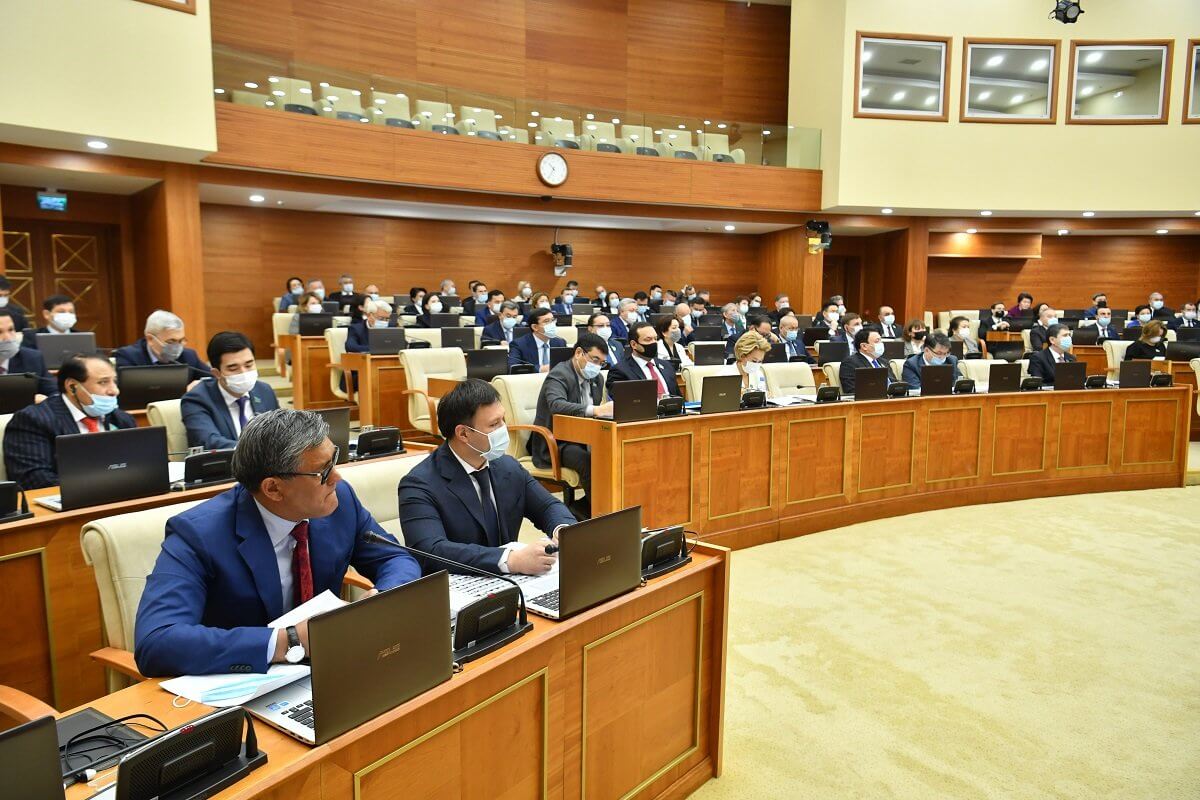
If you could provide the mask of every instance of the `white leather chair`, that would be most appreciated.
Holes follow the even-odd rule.
[[[954,310],[952,309],[949,313],[951,318],[958,316],[963,316],[970,320],[974,320],[978,321],[980,317],[979,309],[970,310],[966,309],[960,309]]]
[[[320,88],[320,104],[319,108],[322,116],[365,123],[370,121],[366,115],[363,107],[360,92],[344,87],[329,86]]]
[[[415,326],[416,320],[416,315],[410,314],[401,314],[399,317],[399,323],[401,327],[410,327]]]
[[[588,120],[581,123],[584,132],[578,137],[582,149],[587,150],[616,153],[623,152],[621,139],[617,137],[614,125],[610,122]]]
[[[277,108],[285,111],[310,115],[318,115],[315,99],[312,94],[311,84],[307,81],[279,76],[270,76],[269,81],[269,88]]]
[[[186,461],[186,452],[189,448],[186,429],[181,412],[181,399],[152,402],[146,406],[147,419],[150,426],[165,427],[167,435],[167,447],[170,461]]]
[[[373,123],[393,127],[399,127],[411,129],[415,127],[412,118],[409,101],[406,95],[380,92],[372,92],[372,104],[365,110]]]
[[[976,318],[977,319],[970,319],[969,324],[970,336],[977,344],[980,343],[979,332],[980,320]]]
[[[403,393],[409,397],[409,416],[414,428],[434,436],[440,436],[437,428],[436,411],[437,400],[428,396],[429,378],[438,378],[459,381],[465,380],[467,376],[465,355],[461,349],[436,347],[425,349],[408,349],[400,351],[400,363],[405,371],[408,389]]]
[[[738,374],[736,365],[730,364],[706,365],[700,366],[694,365],[683,367],[681,372],[684,382],[686,401],[700,401],[702,397],[703,381],[705,377],[716,375],[729,375]]]
[[[508,126],[502,126],[497,130],[501,135],[502,140],[529,144],[529,136],[527,128],[515,128]]]
[[[831,362],[821,366],[826,378],[826,384],[836,387],[840,390],[841,388],[840,374],[841,362]]]
[[[768,397],[776,397],[798,395],[816,396],[816,385],[810,364],[800,362],[786,362],[784,363],[764,363],[762,369],[766,381]]]
[[[690,130],[672,129],[663,128],[658,142],[663,145],[665,149],[663,153],[666,157],[679,158],[693,160],[698,160],[699,156],[696,148],[693,143],[692,134]]]
[[[491,109],[471,106],[459,106],[459,121],[458,128],[467,135],[499,141],[503,138],[497,129],[495,112]]]
[[[578,337],[578,329],[573,326],[562,326],[558,328],[557,335],[565,341],[567,347],[575,347]]]
[[[745,164],[745,152],[740,147],[731,151],[729,147],[729,138],[727,134],[709,133],[700,134],[701,141],[699,150],[704,160],[717,162]]]
[[[330,354],[330,389],[333,394],[341,399],[353,402],[351,396],[354,394],[349,379],[341,365],[348,334],[348,328],[342,327],[330,327],[323,332]],[[345,388],[342,388],[344,382]]]
[[[938,314],[938,328],[944,332],[948,329],[950,319],[952,318],[952,312],[948,311],[940,311]]]
[[[1192,369],[1195,375],[1196,385],[1200,389],[1200,358],[1199,358],[1189,360],[1189,365]],[[1200,390],[1195,393],[1196,401],[1196,413],[1200,415]],[[0,423],[0,438],[2,438],[2,423]]]
[[[1023,353],[1027,353],[1032,352],[1032,348],[1030,336],[1030,329],[1025,329],[1020,332],[1023,345]]]
[[[575,133],[573,121],[569,120],[541,117],[538,138],[538,143],[544,146],[572,149],[580,149],[580,143]]]
[[[431,348],[441,348],[441,329],[431,328],[405,327],[405,336],[407,339],[428,342]]]
[[[904,361],[903,359],[893,359],[888,362],[892,377],[895,381],[899,381],[903,380],[903,375],[902,373]]]
[[[291,322],[295,315],[291,313],[284,313],[274,312],[272,316],[273,347],[275,352],[275,360],[277,371],[281,376],[286,378],[288,374],[288,351],[280,345],[280,337],[289,334]]]
[[[508,454],[514,458],[535,478],[555,485],[563,491],[565,501],[569,504],[573,502],[575,491],[582,486],[578,473],[560,465],[558,458],[558,443],[551,430],[534,424],[538,399],[545,379],[545,373],[530,373],[518,375],[501,375],[493,378],[492,384],[500,395],[508,429],[517,435],[510,437]],[[532,435],[540,435],[546,440],[551,459],[551,467],[545,468],[536,466],[528,452],[528,442]]]
[[[586,325],[590,319],[591,313],[585,314],[580,314],[576,313],[572,315],[572,323],[577,326],[580,325]]]
[[[397,500],[397,483],[427,456],[420,457],[375,459],[339,468],[339,474],[354,490],[359,500],[387,532],[393,534],[400,542],[405,543],[399,520],[399,508]]]
[[[1104,351],[1107,359],[1108,373],[1108,378],[1115,379],[1119,376],[1120,364],[1124,360],[1125,352],[1132,343],[1131,341],[1117,340],[1105,340],[1102,345]]]
[[[458,135],[460,132],[455,122],[455,115],[450,104],[441,102],[422,100],[416,100],[417,113],[414,122],[418,128],[448,135]]]
[[[981,359],[974,359],[972,360],[962,360],[958,362],[958,367],[960,375],[964,378],[971,379],[977,384],[987,384],[989,381],[991,364],[998,362]]]
[[[927,330],[932,330],[934,326],[933,323],[933,313],[930,311],[924,311],[922,319]],[[948,318],[947,323],[948,325]]]
[[[272,110],[280,108],[271,95],[263,93],[253,92],[245,90],[233,90],[231,93],[231,102],[235,104],[263,108],[268,110]]]
[[[665,147],[655,143],[653,128],[645,126],[623,125],[621,129],[620,145],[622,152],[639,155],[654,156],[664,156]]]
[[[13,417],[13,414],[2,414],[0,417],[0,443],[2,443],[6,427]],[[4,463],[4,459],[0,457],[0,480],[7,480],[6,468]]]

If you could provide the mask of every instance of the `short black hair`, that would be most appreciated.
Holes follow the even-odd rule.
[[[486,287],[486,283],[481,281],[477,279],[471,279],[468,284],[469,288],[473,291],[476,287],[478,285],[483,282]]]
[[[1030,293],[1024,292],[1020,292],[1017,296],[1017,302],[1019,303],[1023,300],[1029,300],[1032,304],[1033,297]]]
[[[441,296],[437,293],[427,293],[422,300],[421,309],[427,309],[430,304],[436,299],[440,302]]]
[[[1060,324],[1054,324],[1049,327],[1047,331],[1047,338],[1052,339],[1056,337],[1064,331],[1070,332],[1070,329],[1066,325]]]
[[[1092,297],[1093,301],[1095,301],[1101,297],[1105,297],[1106,299],[1107,293],[1105,292],[1096,292]]]
[[[951,343],[949,338],[946,334],[939,331],[935,331],[926,335],[923,346],[931,351],[938,347],[943,347],[948,350],[951,349]]]
[[[661,290],[662,289],[661,285],[657,284],[653,284],[649,287],[651,291],[657,289]]]
[[[223,331],[214,335],[210,340],[207,346],[207,357],[213,368],[219,370],[221,357],[226,354],[240,352],[248,348],[254,355],[254,346],[251,340],[245,335],[239,332],[231,331]]]
[[[594,327],[595,322],[597,318],[602,317],[609,318],[609,315],[601,312],[590,314],[587,324],[588,327]]]
[[[11,283],[5,276],[0,276],[0,290],[11,290]]]
[[[585,354],[594,349],[598,349],[607,356],[608,352],[608,346],[606,341],[598,335],[594,333],[584,331],[579,333],[577,340],[576,347],[582,350]]]
[[[629,336],[629,341],[631,344],[639,341],[639,334],[641,329],[648,328],[652,330],[654,329],[652,324],[646,321],[640,321],[633,324],[628,328]]]
[[[57,374],[57,385],[60,395],[66,395],[65,386],[67,380],[74,380],[81,383],[86,381],[88,377],[88,362],[95,361],[111,365],[109,358],[96,354],[73,354],[64,358]]]
[[[16,318],[14,313],[12,309],[8,307],[0,308],[0,317],[8,317],[13,319],[14,327],[16,324]]]
[[[752,329],[756,328],[764,322],[769,323],[771,321],[768,315],[758,312],[752,312],[747,315],[747,328]]]
[[[301,278],[296,276],[293,276],[288,278],[285,284],[285,287],[290,293],[291,289],[291,284],[293,281],[297,281],[301,283],[302,289],[305,285],[304,281]]]
[[[823,304],[821,308],[823,312],[828,311],[831,306],[836,310],[838,308],[838,304],[835,302],[830,300],[826,300]]]
[[[568,281],[565,288],[569,289],[578,287],[578,281],[573,279]]]
[[[51,311],[55,306],[67,303],[74,303],[73,299],[65,295],[57,294],[59,295],[53,295],[45,299],[42,306],[45,311]]]
[[[438,430],[444,439],[451,440],[458,425],[469,425],[480,407],[491,405],[500,401],[499,394],[491,384],[478,379],[468,379],[459,383],[439,401],[437,409]]]
[[[1135,315],[1139,313],[1144,310],[1147,311],[1152,311],[1151,306],[1147,304],[1140,304],[1135,307]]]
[[[637,301],[649,300],[648,294],[644,291],[639,291],[634,293],[633,298]]]
[[[494,289],[489,291],[487,297],[489,301],[497,297],[504,297],[504,292],[498,289]]]
[[[878,334],[878,331],[870,329],[865,326],[855,334],[854,343],[855,351],[859,350],[863,344],[867,343],[871,334],[874,333]]]
[[[409,294],[410,300],[416,301],[418,294],[427,294],[425,287],[414,286],[410,288]]]
[[[527,321],[529,325],[538,324],[544,324],[539,321],[548,315],[552,317],[555,316],[551,309],[539,307],[532,308],[528,315]]]
[[[968,318],[960,315],[952,318],[949,322],[948,327],[948,331],[952,333],[955,331],[962,322],[969,322]]]

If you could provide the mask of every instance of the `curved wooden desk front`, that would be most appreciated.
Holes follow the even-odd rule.
[[[738,548],[866,520],[961,505],[1076,493],[1182,486],[1186,469],[1191,387],[987,394],[812,405],[628,423],[560,416],[554,418],[555,437],[592,446],[593,514],[641,504],[647,527],[683,524],[706,540]]]

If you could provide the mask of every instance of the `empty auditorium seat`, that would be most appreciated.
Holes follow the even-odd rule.
[[[285,111],[313,115],[318,115],[316,103],[313,97],[310,83],[306,81],[279,76],[271,76],[269,79],[271,94],[277,107]]]
[[[652,128],[644,126],[625,125],[621,126],[621,148],[623,152],[631,154],[651,156],[662,156],[662,149],[653,140],[654,134]]]
[[[514,433],[509,442],[508,455],[516,459],[528,473],[539,480],[557,485],[564,493],[564,500],[569,503],[574,502],[574,493],[581,485],[580,477],[576,471],[562,466],[555,460],[550,467],[543,468],[535,465],[528,451],[528,441],[534,435],[542,435],[546,440],[548,449],[557,455],[558,443],[550,429],[533,425],[540,392],[546,376],[543,372],[517,375],[500,375],[491,380],[500,397],[508,429]]]
[[[150,426],[166,428],[167,437],[168,461],[183,461],[187,459],[188,444],[186,427],[183,421],[181,410],[181,399],[150,402],[146,408],[147,420]]]
[[[459,128],[468,135],[499,141],[503,138],[498,131],[496,125],[496,116],[494,110],[470,106],[459,106]]]
[[[615,126],[611,123],[596,121],[588,121],[583,123],[584,132],[579,136],[579,143],[584,150],[589,150],[618,153],[623,152],[621,141],[616,135]]]
[[[451,106],[447,103],[423,100],[417,100],[417,113],[415,122],[419,128],[448,135],[458,135],[460,132],[455,123],[455,115]]]
[[[392,94],[380,92],[372,92],[372,105],[366,110],[372,122],[378,124],[395,127],[414,128],[408,97],[403,94]]]
[[[810,364],[800,362],[787,362],[785,363],[764,363],[762,367],[767,386],[768,396],[775,397],[793,395],[816,395],[816,385]]]
[[[540,121],[540,136],[542,145],[571,149],[581,149],[578,138],[575,134],[573,121],[559,118],[554,119],[542,117]]]
[[[660,138],[660,144],[664,145],[665,150],[661,151],[667,157],[679,158],[691,160],[698,160],[697,148],[693,147],[692,134],[689,130],[673,129],[663,129]]]
[[[507,126],[501,126],[498,131],[503,140],[528,144],[529,142],[529,136],[528,129],[524,128],[514,128]]]
[[[700,151],[704,160],[717,162],[745,164],[745,151],[739,148],[729,151],[729,138],[727,134],[704,133],[701,137]]]
[[[320,89],[321,110],[322,116],[365,123],[369,121],[364,111],[360,95],[354,90],[343,87],[328,86]]]

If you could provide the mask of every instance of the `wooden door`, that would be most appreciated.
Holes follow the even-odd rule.
[[[95,332],[98,345],[111,348],[125,343],[116,341],[116,304],[124,305],[123,298],[116,296],[119,232],[118,226],[77,222],[6,219],[3,234],[4,254],[4,273],[12,283],[14,301],[28,310],[30,323],[34,328],[42,325],[41,304],[48,297],[59,294],[71,297],[76,306],[77,330]]]

